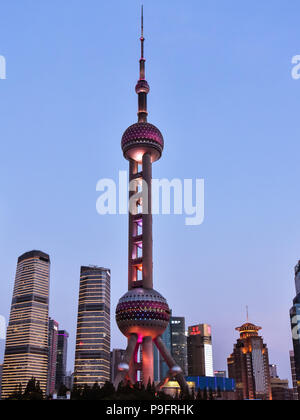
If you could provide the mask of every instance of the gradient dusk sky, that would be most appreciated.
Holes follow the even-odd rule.
[[[215,369],[224,369],[238,335],[234,328],[244,323],[248,304],[250,321],[262,326],[262,335],[269,348],[270,362],[277,364],[280,377],[290,379],[289,352],[292,347],[289,312],[295,292],[293,268],[300,257],[299,131],[300,83],[291,77],[292,57],[300,53],[299,0],[226,0],[163,0],[144,0],[147,79],[151,87],[149,98],[149,121],[160,127],[165,139],[164,157],[153,166],[153,176],[159,178],[205,178],[205,222],[199,227],[185,227],[184,216],[154,216],[154,287],[167,298],[174,315],[186,317],[187,325],[206,322],[212,325]],[[127,288],[127,216],[99,216],[96,211],[96,182],[102,178],[118,179],[118,170],[128,170],[120,148],[121,136],[126,128],[137,120],[137,98],[134,89],[138,76],[140,0],[64,0],[2,0],[1,5],[0,52],[7,60],[7,80],[0,80],[1,153],[0,158],[0,265],[1,269],[0,314],[8,319],[13,288],[17,257],[26,251],[39,249],[51,255],[51,281],[50,314],[70,335],[68,369],[73,367],[80,266],[90,264],[108,267],[112,272],[112,347],[124,347],[126,342],[114,323],[114,312],[118,300]]]

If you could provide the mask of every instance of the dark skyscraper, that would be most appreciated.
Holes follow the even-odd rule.
[[[213,363],[212,345],[211,326],[206,324],[200,324],[198,325],[189,327],[188,330],[187,346],[188,362],[188,376],[201,376],[212,377],[214,376]]]
[[[3,368],[2,389],[2,398],[7,398],[15,389],[17,385],[21,383],[24,389],[29,381],[34,376],[39,382],[44,395],[46,395],[48,363],[48,315],[49,293],[50,259],[48,255],[40,251],[31,251],[19,257],[18,261],[14,288],[9,323],[7,331],[5,355]]]
[[[293,305],[290,311],[290,318],[292,334],[293,345],[294,353],[294,359],[295,377],[297,385],[298,393],[298,399],[300,399],[300,260],[295,268],[295,276],[296,296],[293,301]]]
[[[299,400],[298,389],[296,375],[295,361],[294,356],[294,352],[292,351],[289,352],[290,356],[291,374],[292,378],[293,390],[293,400]]]
[[[55,389],[56,369],[57,350],[58,336],[58,331],[59,323],[54,320],[50,318],[49,319],[49,334],[48,338],[49,348],[48,370],[47,391],[47,395],[52,395]]]
[[[1,394],[2,382],[2,378],[3,364],[0,364],[0,400],[1,398]]]
[[[170,324],[171,332],[171,349],[172,355],[178,365],[180,366],[184,373],[184,375],[187,375],[187,339],[185,327],[185,317],[176,317],[172,316]]]
[[[81,269],[77,329],[75,363],[74,382],[78,385],[84,385],[93,386],[96,382],[101,386],[110,379],[110,270],[105,268],[95,267],[81,267]]]
[[[56,389],[58,392],[61,385],[66,385],[65,380],[66,376],[67,362],[68,340],[69,336],[68,332],[64,330],[59,330],[58,333],[57,357],[56,362]]]
[[[111,370],[110,377],[111,382],[113,383],[118,373],[118,368],[119,364],[123,362],[125,351],[124,349],[113,349],[111,352],[111,361],[110,366]]]
[[[124,157],[129,161],[129,178],[130,182],[129,207],[129,224],[128,291],[119,301],[116,311],[116,320],[120,330],[128,340],[128,344],[124,358],[124,362],[119,365],[119,373],[114,383],[115,387],[127,376],[132,383],[136,383],[139,371],[143,382],[145,386],[154,379],[153,362],[153,342],[161,353],[169,368],[168,377],[175,377],[183,389],[188,389],[181,369],[176,363],[161,338],[169,323],[170,317],[170,310],[166,299],[159,293],[153,289],[153,266],[152,217],[152,164],[161,158],[164,146],[164,139],[159,129],[147,121],[147,96],[150,89],[145,77],[145,71],[143,17],[142,18],[140,76],[135,89],[138,96],[138,122],[129,127],[123,135],[121,145]],[[138,353],[141,346],[142,352],[142,360],[138,364]]]
[[[235,379],[238,399],[243,400],[252,400],[257,399],[268,400],[272,399],[271,391],[269,363],[268,350],[266,344],[263,343],[263,339],[258,335],[258,331],[262,328],[248,322],[235,330],[240,331],[240,337],[234,347],[234,351],[228,359],[228,367],[229,377]]]

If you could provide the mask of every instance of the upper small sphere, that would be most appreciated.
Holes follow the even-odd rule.
[[[152,158],[152,162],[158,160],[161,156],[164,146],[164,140],[162,135],[159,129],[153,125],[147,122],[139,122],[129,127],[124,133],[122,139],[121,145],[125,158],[134,160],[140,162],[144,153],[150,153]]]
[[[142,79],[140,79],[137,83],[136,87],[135,89],[137,94],[142,93],[146,93],[147,95],[150,91],[150,88],[148,82],[146,80]]]

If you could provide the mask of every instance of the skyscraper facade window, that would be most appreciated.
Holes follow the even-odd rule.
[[[58,391],[61,385],[65,385],[66,387],[66,377],[67,363],[68,341],[69,335],[67,331],[63,330],[59,330],[58,333],[57,355],[56,364],[56,390]]]
[[[49,332],[48,339],[49,345],[48,372],[47,391],[47,395],[52,395],[55,390],[56,368],[57,351],[58,337],[58,331],[59,323],[54,320],[50,318],[49,319]]]
[[[27,385],[28,381],[33,377],[40,382],[41,389],[45,396],[47,385],[48,357],[48,316],[49,294],[50,259],[48,255],[40,251],[31,251],[19,257],[18,261],[14,288],[9,323],[7,332],[2,384],[2,398],[7,398],[15,389],[17,385],[21,383],[23,388]]]
[[[268,349],[262,338],[258,335],[258,331],[262,328],[248,322],[235,330],[240,331],[240,337],[234,347],[233,352],[227,360],[229,377],[235,379],[236,385],[236,391],[240,400],[252,400],[256,399],[265,400],[272,400],[268,351]]]
[[[214,376],[213,361],[212,343],[211,326],[207,324],[199,324],[188,328],[187,348],[188,360],[188,376],[201,376],[212,377]]]
[[[101,387],[105,382],[110,380],[110,270],[105,268],[97,267],[81,267],[79,298],[77,328],[75,361],[74,382],[77,386],[84,385],[92,386],[97,382]]]

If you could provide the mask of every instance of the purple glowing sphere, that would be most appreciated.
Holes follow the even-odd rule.
[[[140,122],[131,126],[127,129],[123,135],[121,145],[124,155],[127,158],[136,160],[140,161],[139,156],[146,152],[151,154],[153,161],[158,160],[161,156],[164,146],[164,140],[162,135],[159,129],[153,125],[147,122]]]
[[[139,338],[151,336],[154,339],[163,334],[169,324],[170,318],[170,310],[166,299],[158,292],[152,289],[135,288],[129,291],[120,299],[116,309],[116,321],[121,332],[128,338],[131,334],[137,334]]]

